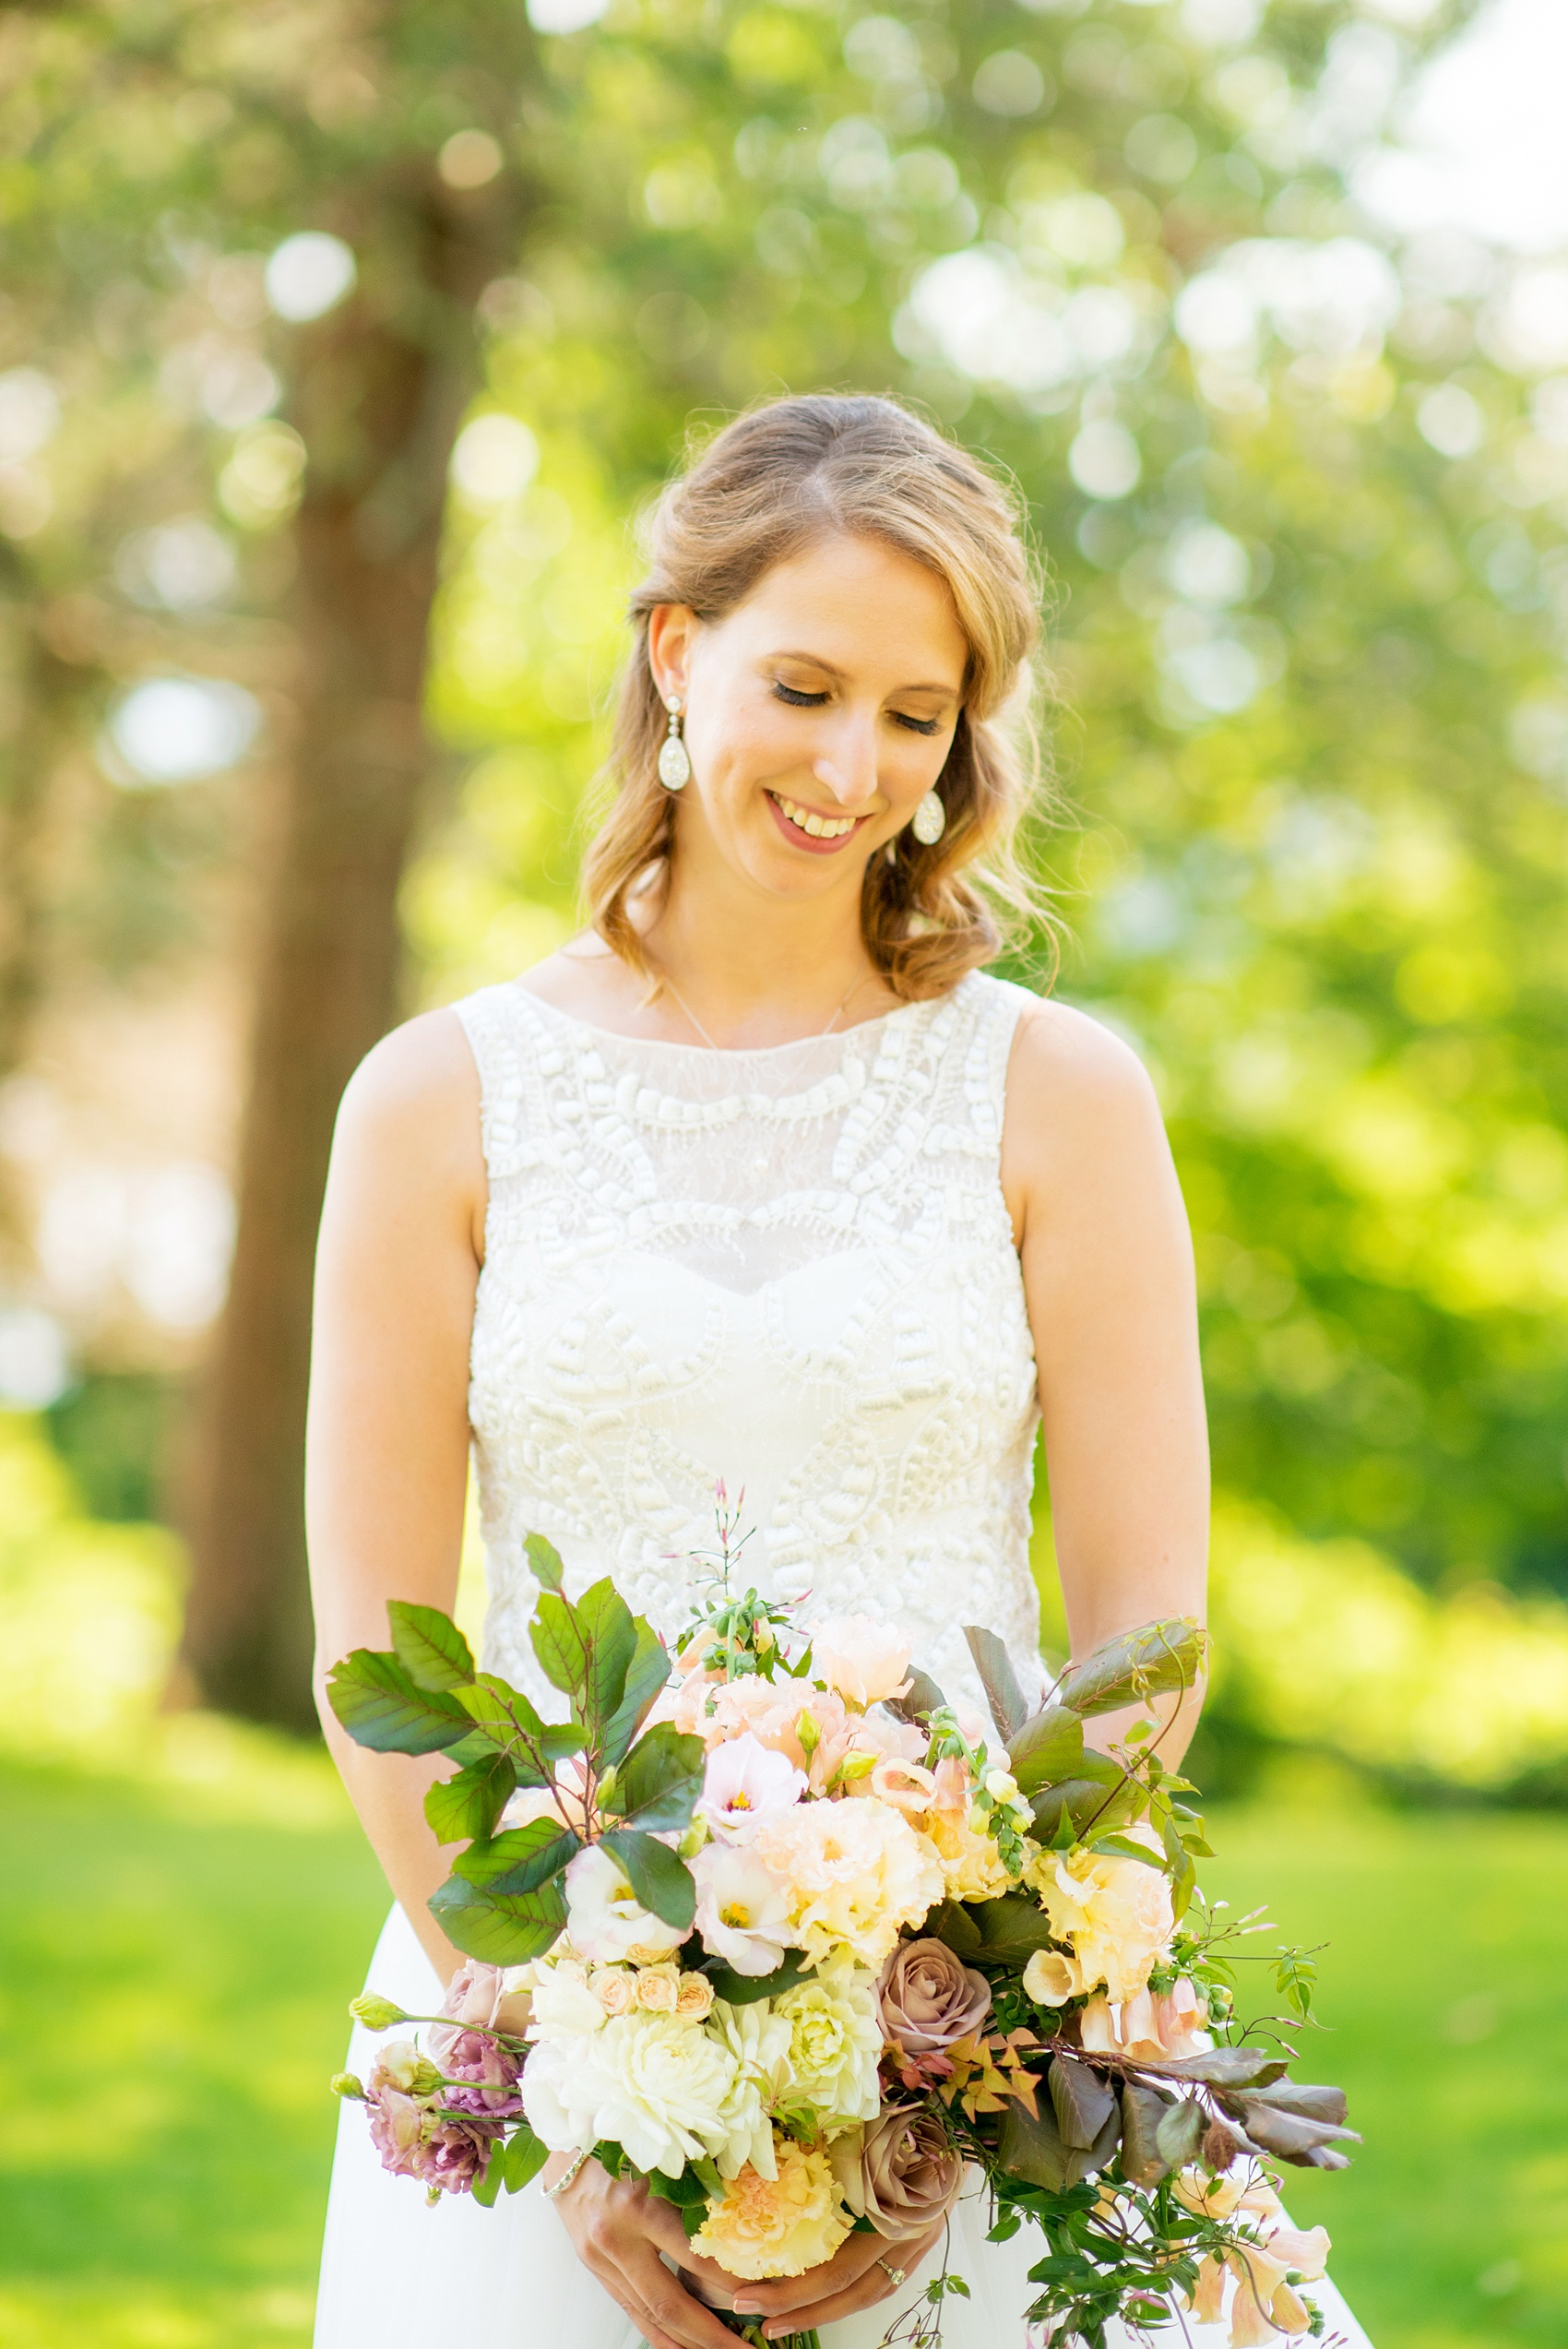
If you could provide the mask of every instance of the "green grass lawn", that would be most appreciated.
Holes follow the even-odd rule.
[[[0,1771],[0,2341],[6,2349],[298,2349],[308,2341],[312,2287],[335,2110],[326,2090],[384,1902],[379,1874],[315,1760],[274,1759],[257,1740],[236,1783],[77,1779],[60,1773]],[[1568,2341],[1568,2033],[1560,1985],[1568,1898],[1568,1821],[1520,1818],[1422,1817],[1279,1808],[1233,1814],[1218,1821],[1211,1888],[1241,1905],[1269,1900],[1284,1933],[1332,1944],[1323,1961],[1322,2009],[1333,2032],[1309,2039],[1303,2072],[1345,2082],[1368,2145],[1346,2176],[1293,2176],[1290,2198],[1299,2218],[1330,2226],[1339,2279],[1382,2349],[1522,2349]]]

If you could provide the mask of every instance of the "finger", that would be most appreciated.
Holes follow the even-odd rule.
[[[806,2305],[803,2324],[801,2314],[774,2316],[764,2323],[765,2335],[772,2340],[796,2330],[818,2329],[884,2301],[896,2293],[919,2289],[918,2271],[939,2239],[942,2229],[910,2244],[880,2240],[858,2277],[842,2283],[837,2290]],[[901,2270],[903,2281],[895,2286],[887,2271]],[[827,2265],[816,2271],[818,2278],[826,2278]]]
[[[831,2259],[796,2277],[741,2286],[736,2295],[736,2313],[779,2314],[808,2306],[833,2295],[860,2280],[889,2248],[881,2236],[857,2233],[849,2237]],[[892,2264],[904,2264],[896,2258]]]
[[[652,2319],[685,2349],[734,2349],[735,2336],[703,2304],[693,2297],[663,2264],[650,2244],[644,2242],[634,2251],[629,2248],[623,2256],[622,2272],[628,2285],[640,2297]]]

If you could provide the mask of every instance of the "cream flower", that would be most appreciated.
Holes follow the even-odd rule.
[[[1111,2001],[1127,2001],[1145,1988],[1155,1963],[1165,1952],[1175,1927],[1169,1881],[1159,1869],[1128,1858],[1079,1853],[1069,1857],[1041,1852],[1028,1871],[1057,1938],[1070,1943],[1081,1966],[1086,1987],[1102,1982]]]
[[[813,1666],[829,1687],[860,1710],[907,1692],[911,1644],[888,1627],[860,1613],[830,1618],[812,1628]]]
[[[594,1969],[589,1978],[589,1988],[608,2016],[625,2012],[637,2003],[637,1980],[635,1973],[618,1966],[606,1966]]]
[[[796,1804],[806,1791],[805,1774],[774,1748],[764,1746],[749,1730],[716,1747],[707,1758],[702,1794],[695,1807],[716,1838],[731,1843],[750,1841],[764,1821]]]
[[[693,2249],[714,2260],[731,2274],[749,2280],[800,2275],[830,2258],[851,2230],[851,2220],[844,2208],[826,2156],[781,2136],[776,2140],[776,2173],[770,2177],[748,2164],[728,2185],[722,2200],[709,2205],[707,2220],[693,2240]]]
[[[790,2100],[806,2104],[828,2120],[849,2121],[874,2119],[880,2106],[878,2070],[884,2040],[873,1977],[842,1963],[813,1981],[802,1984],[771,2002],[789,2028],[788,2058]]]
[[[641,1907],[619,1865],[601,1844],[582,1848],[569,1863],[563,1879],[567,1906],[568,1938],[577,1957],[607,1962],[624,1960],[633,1954],[657,1961],[678,1948],[686,1936],[686,1929],[671,1926]]]
[[[777,1970],[794,1938],[789,1902],[782,1887],[754,1849],[716,1843],[705,1847],[691,1864],[697,1890],[695,1923],[704,1948],[740,1973],[758,1978]]]
[[[537,1966],[529,2036],[559,2038],[590,2033],[602,2026],[608,2010],[596,1979],[590,1979],[588,1969],[574,1959],[541,1962]]]
[[[700,2021],[708,2015],[715,2002],[715,1996],[711,1980],[700,1973],[682,1973],[680,1980],[675,2011],[683,2018]]]
[[[672,2014],[676,2011],[681,1976],[680,1968],[674,1961],[664,1961],[654,1966],[641,1968],[636,1977],[636,1998],[638,2008],[653,2012]]]
[[[609,2020],[589,2038],[540,2045],[530,2058],[524,2074],[524,2097],[530,2122],[546,2143],[590,2144],[604,2137],[621,2144],[636,2167],[678,2177],[688,2160],[715,2152],[727,2141],[730,2128],[719,2117],[734,2086],[736,2061],[730,2049],[701,2024],[640,2009]],[[545,2055],[552,2058],[540,2089],[533,2083],[536,2068]],[[568,2134],[556,2135],[564,2120]]]
[[[962,1901],[983,1902],[996,1898],[1012,1888],[1014,1879],[1002,1858],[996,1842],[989,1833],[975,1831],[965,1814],[942,1807],[929,1812],[925,1830],[939,1856],[947,1896]]]
[[[1024,1973],[1022,1985],[1026,1995],[1038,2004],[1058,2007],[1083,1992],[1082,1970],[1075,1958],[1054,1950],[1039,1950],[1031,1954]]]
[[[708,2029],[735,2059],[734,2085],[715,2118],[729,2133],[715,2157],[722,2176],[732,2178],[748,2164],[766,2178],[776,2175],[770,2108],[790,2085],[790,2023],[766,2000],[737,2006],[717,2000]]]
[[[942,1864],[934,1846],[895,1808],[872,1799],[804,1804],[762,1827],[753,1848],[783,1890],[795,1939],[818,1964],[841,1949],[873,1972],[880,1970],[905,1925],[919,1925],[944,1893]]]
[[[1080,2018],[1082,2043],[1086,2050],[1151,2061],[1182,2058],[1212,2050],[1213,2035],[1204,2027],[1207,2018],[1207,2005],[1186,1976],[1179,1978],[1170,1993],[1155,1997],[1146,1987],[1118,2008],[1101,1995],[1090,1999]]]

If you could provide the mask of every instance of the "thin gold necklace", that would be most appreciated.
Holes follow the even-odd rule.
[[[668,989],[690,1023],[709,1048],[717,1052],[727,1048],[719,1046],[683,996],[667,972],[660,972],[661,982]],[[853,996],[865,982],[863,978],[853,983],[824,1028],[814,1036],[790,1041],[813,1041],[826,1037],[837,1025]]]

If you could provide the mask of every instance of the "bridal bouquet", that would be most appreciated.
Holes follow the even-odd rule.
[[[461,1632],[438,1611],[393,1604],[391,1652],[355,1651],[334,1668],[330,1701],[352,1737],[379,1751],[449,1753],[459,1767],[426,1797],[435,1834],[464,1848],[430,1906],[467,1960],[439,2017],[415,2017],[372,1995],[352,2009],[372,2031],[423,2022],[427,2035],[384,2044],[367,2083],[341,2075],[339,2093],[362,2099],[386,2167],[486,2203],[529,2182],[553,2150],[589,2155],[678,2206],[694,2249],[741,2280],[804,2274],[856,2230],[914,2248],[943,2225],[971,2168],[991,2197],[993,2240],[1033,2222],[1046,2240],[1028,2315],[1048,2338],[1102,2346],[1107,2324],[1227,2319],[1232,2349],[1323,2330],[1306,2286],[1324,2273],[1328,2236],[1287,2224],[1266,2163],[1343,2166],[1344,2096],[1289,2081],[1279,2033],[1243,2039],[1232,2012],[1239,1926],[1195,1897],[1194,1861],[1208,1852],[1184,1782],[1163,1768],[1152,1715],[1109,1758],[1085,1746],[1084,1721],[1193,1684],[1204,1635],[1185,1619],[1154,1624],[1095,1651],[1031,1711],[994,1636],[968,1634],[993,1718],[988,1725],[944,1699],[894,1633],[860,1615],[799,1629],[788,1610],[732,1588],[734,1520],[720,1499],[720,1556],[711,1596],[670,1652],[605,1579],[569,1602],[555,1552],[532,1536],[529,1559],[541,1589],[530,1636],[543,1671],[571,1707],[559,1725],[498,1676],[479,1672]],[[967,2288],[944,2265],[886,2338],[934,2349],[945,2297]],[[1291,2017],[1308,2018],[1312,1962],[1291,1950],[1270,1961]]]

